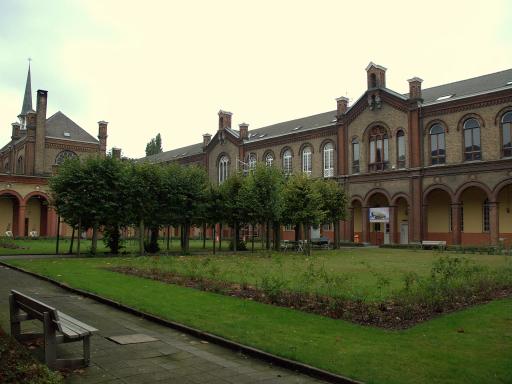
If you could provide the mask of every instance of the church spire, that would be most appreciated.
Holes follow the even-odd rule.
[[[24,98],[22,108],[20,115],[26,115],[26,113],[33,110],[32,107],[32,101],[31,80],[31,72],[30,63],[31,59],[29,59],[29,65],[26,83]]]

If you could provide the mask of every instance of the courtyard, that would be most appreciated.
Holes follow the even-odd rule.
[[[509,256],[480,254],[462,255],[449,252],[368,248],[352,248],[333,251],[314,251],[311,256],[289,253],[226,253],[214,257],[206,255],[185,256],[115,257],[44,259],[19,258],[5,261],[12,265],[44,275],[70,286],[100,295],[145,312],[190,326],[265,351],[365,382],[386,383],[420,383],[435,382],[452,383],[509,382],[512,351],[511,319],[512,301],[509,295],[433,315],[402,327],[366,325],[309,312],[303,308],[229,294],[233,285],[262,289],[266,297],[284,292],[300,292],[305,294],[336,297],[377,306],[396,298],[398,293],[403,291],[408,276],[414,273],[418,281],[429,279],[440,260],[460,260],[473,269],[497,276],[502,272],[510,274],[511,260]],[[333,285],[328,283],[333,276],[342,277]]]

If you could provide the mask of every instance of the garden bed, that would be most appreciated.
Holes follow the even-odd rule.
[[[106,268],[111,271],[201,290],[284,307],[321,315],[336,319],[342,319],[363,325],[368,325],[391,329],[404,329],[439,315],[499,298],[512,297],[512,279],[504,276],[505,272],[496,273],[467,265],[456,265],[465,262],[457,258],[447,258],[437,264],[438,276],[433,275],[422,280],[415,275],[416,287],[412,288],[413,281],[408,281],[409,286],[395,293],[391,298],[381,301],[368,301],[361,299],[351,299],[341,296],[332,296],[290,291],[281,288],[283,283],[271,277],[258,286],[234,283],[202,277],[191,277],[155,269],[144,269],[127,266],[119,266]],[[459,284],[464,279],[468,279],[468,284]]]

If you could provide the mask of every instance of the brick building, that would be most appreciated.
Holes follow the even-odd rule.
[[[57,215],[48,203],[48,180],[55,168],[67,158],[72,157],[84,158],[90,156],[105,155],[107,140],[107,122],[99,121],[98,139],[92,136],[60,111],[47,118],[47,90],[37,90],[36,111],[32,107],[31,74],[29,66],[22,107],[18,121],[12,124],[11,141],[0,149],[0,237],[10,230],[16,236],[27,236],[31,233],[38,236],[55,236],[57,232]],[[61,224],[61,234],[66,234],[67,225]]]
[[[252,130],[243,122],[236,131],[232,126],[232,113],[220,110],[218,116],[218,129],[214,135],[204,134],[203,142],[148,157],[143,160],[157,163],[176,162],[183,164],[198,164],[205,167],[212,181],[220,182],[241,167],[252,167],[257,161],[283,169],[284,173],[305,172],[314,177],[334,178],[344,187],[349,197],[350,218],[341,224],[341,239],[352,240],[356,234],[362,241],[374,244],[418,242],[422,240],[446,240],[448,244],[497,244],[501,239],[510,245],[512,238],[512,69],[425,89],[421,88],[422,80],[416,77],[409,79],[409,94],[400,94],[386,87],[386,68],[370,62],[366,69],[367,89],[351,106],[345,97],[336,99],[336,110]],[[386,220],[375,220],[374,207],[385,213]],[[329,225],[322,228],[323,234],[333,237]],[[293,232],[284,228],[283,238],[292,238]]]

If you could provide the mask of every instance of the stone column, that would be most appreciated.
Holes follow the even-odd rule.
[[[499,207],[498,202],[488,202],[489,210],[489,214],[490,236],[490,241],[492,245],[498,245],[499,241]]]
[[[455,245],[460,245],[461,243],[461,221],[460,210],[461,204],[459,203],[454,203],[456,204],[451,204],[452,216],[452,244]]]
[[[20,237],[25,236],[25,220],[26,210],[26,206],[20,203],[19,207],[18,220],[18,232],[17,236]]]
[[[368,207],[362,207],[361,212],[362,210],[362,242],[367,243],[368,243],[370,239],[369,228],[369,221],[368,214],[369,210]]]
[[[398,241],[397,240],[397,206],[390,206],[389,209],[389,234],[390,244],[395,244],[400,242]]]
[[[428,205],[424,204],[426,205],[422,205],[422,240],[428,240]],[[411,240],[411,236],[409,231],[409,240]]]

